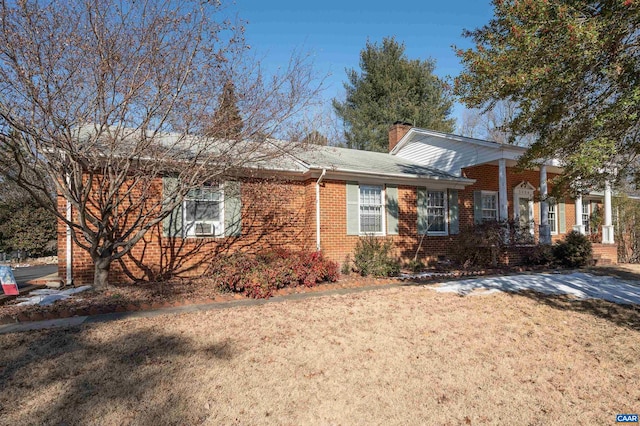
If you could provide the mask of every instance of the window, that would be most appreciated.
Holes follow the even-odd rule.
[[[218,185],[207,186],[192,190],[186,195],[184,203],[184,228],[187,236],[220,236],[224,235],[223,192],[223,191]]]
[[[591,230],[590,227],[591,212],[590,211],[590,201],[583,199],[582,202],[582,224],[584,228],[585,233],[589,234]]]
[[[482,217],[482,221],[497,221],[498,217],[497,210],[498,205],[497,198],[497,193],[493,192],[487,192],[483,191],[481,197]]]
[[[428,233],[446,233],[446,197],[444,191],[427,191],[427,213]]]
[[[557,221],[558,217],[557,212],[557,205],[553,199],[547,199],[548,207],[548,221],[551,234],[557,234],[558,232]]]
[[[359,213],[360,233],[371,234],[382,234],[384,224],[383,219],[384,215],[383,200],[383,191],[382,186],[361,185],[359,189]]]

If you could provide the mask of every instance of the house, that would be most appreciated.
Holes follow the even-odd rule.
[[[591,234],[595,240],[594,252],[615,263],[617,258],[612,219],[612,191],[608,184],[603,192],[592,191],[573,198],[566,197],[558,200],[549,197],[553,178],[563,172],[561,163],[554,159],[543,162],[538,168],[518,172],[515,168],[518,158],[525,152],[526,148],[411,127],[407,124],[398,122],[393,125],[389,134],[389,150],[392,155],[417,162],[457,176],[470,178],[476,181],[459,194],[461,205],[465,206],[466,215],[461,214],[466,220],[467,225],[489,219],[504,221],[512,220],[527,228],[536,242],[547,243],[558,241],[568,232],[574,230],[583,234]],[[595,214],[602,215],[602,227],[595,227],[592,219]]]
[[[383,237],[392,241],[399,257],[405,261],[418,257],[423,260],[449,256],[455,249],[461,230],[483,221],[513,219],[529,229],[533,241],[554,242],[572,229],[589,233],[589,215],[596,206],[604,205],[603,242],[595,250],[615,262],[616,254],[611,224],[611,192],[586,194],[581,198],[543,202],[551,177],[563,171],[557,163],[547,162],[538,169],[517,173],[514,165],[523,148],[419,129],[398,123],[389,130],[390,153],[369,152],[328,146],[318,146],[285,154],[277,163],[266,164],[259,174],[216,183],[190,192],[182,203],[112,268],[112,279],[156,279],[172,274],[185,275],[202,273],[218,254],[239,251],[258,251],[281,247],[297,250],[322,250],[327,257],[340,263],[352,254],[360,237],[366,235]],[[93,281],[93,267],[88,253],[72,244],[67,252],[66,227],[60,222],[58,229],[59,276],[81,284]],[[174,177],[169,175],[155,180],[149,192],[162,198],[176,182]],[[65,200],[59,200],[59,208],[64,212]],[[67,278],[67,264],[72,266]]]
[[[160,225],[151,230],[119,263],[112,265],[112,280],[155,279],[173,273],[184,275],[202,273],[218,253],[230,253],[236,251],[259,251],[277,247],[299,250],[322,250],[326,256],[340,263],[353,251],[361,235],[375,235],[393,240],[399,256],[407,260],[414,257],[419,237],[423,234],[430,236],[421,249],[425,253],[432,251],[442,255],[451,247],[459,230],[459,214],[458,193],[474,183],[473,179],[455,175],[394,155],[326,146],[315,146],[306,150],[286,154],[276,163],[272,162],[256,175],[218,183],[189,193],[182,204]],[[72,278],[75,283],[90,283],[93,279],[92,262],[87,252],[71,243],[70,254],[71,275],[67,277],[66,225],[60,223],[58,229],[59,275],[63,279]],[[157,178],[148,192],[160,197],[176,184],[174,176]],[[59,208],[63,211],[66,202],[59,198]]]

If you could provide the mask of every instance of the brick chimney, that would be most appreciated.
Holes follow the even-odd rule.
[[[396,121],[389,129],[389,151],[390,153],[397,144],[408,132],[413,126],[409,123],[404,122],[400,121]]]

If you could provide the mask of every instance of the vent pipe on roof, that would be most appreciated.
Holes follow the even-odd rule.
[[[409,123],[400,121],[396,121],[389,129],[389,151],[390,153],[397,144],[409,131],[413,126]]]

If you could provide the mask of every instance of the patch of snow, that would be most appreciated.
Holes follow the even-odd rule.
[[[42,306],[49,305],[59,300],[65,300],[78,293],[91,289],[91,285],[79,286],[81,287],[70,288],[65,290],[43,289],[34,290],[29,293],[29,297],[22,297],[17,299],[22,301],[16,304],[20,306],[31,305],[40,305]]]
[[[515,275],[496,277],[488,277],[449,282],[432,288],[439,292],[451,292],[463,295],[468,295],[477,290],[485,290],[482,295],[500,292],[517,292],[525,290],[531,290],[546,294],[568,294],[580,299],[597,298],[620,304],[640,304],[640,285],[635,283],[608,276],[598,276],[581,272],[577,272],[569,274],[560,274],[548,273]]]

